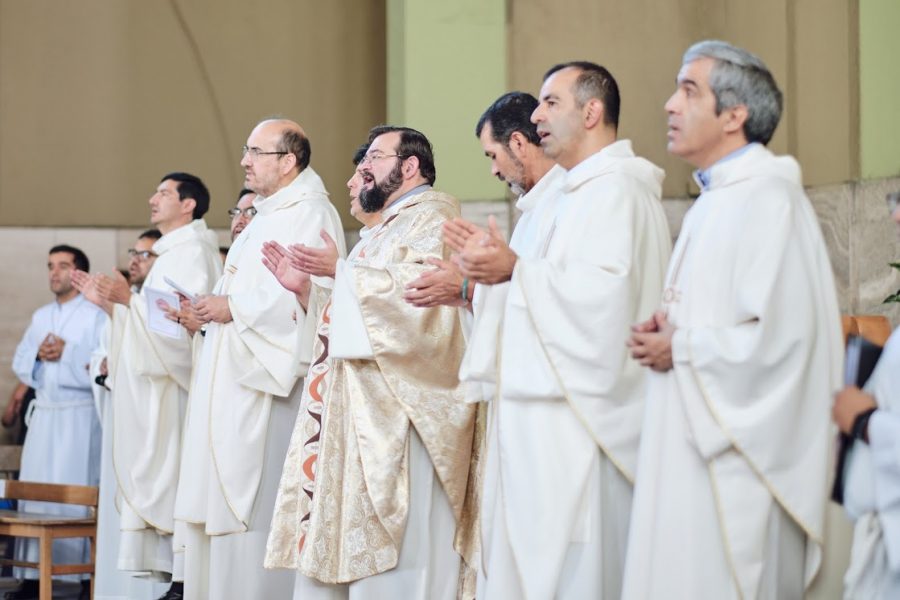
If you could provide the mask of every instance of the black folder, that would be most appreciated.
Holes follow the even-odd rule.
[[[882,351],[882,347],[872,343],[860,336],[849,336],[847,344],[845,362],[845,385],[855,385],[862,388],[874,370]],[[846,457],[855,440],[842,432],[840,435],[836,471],[831,497],[837,504],[843,504],[844,492],[844,474]]]

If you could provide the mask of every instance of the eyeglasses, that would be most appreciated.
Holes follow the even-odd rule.
[[[240,209],[236,207],[228,210],[228,215],[232,218],[238,217],[240,214],[249,219],[252,219],[258,212],[256,208],[251,206],[244,209]]]
[[[158,256],[157,254],[153,252],[148,250],[138,251],[132,248],[127,250],[130,259],[138,258],[143,261],[149,260],[152,256],[154,258]]]
[[[241,154],[242,158],[247,156],[249,154],[252,160],[257,160],[260,156],[269,155],[285,155],[290,152],[284,151],[264,151],[260,148],[256,147],[249,147],[245,145],[241,149]]]
[[[900,204],[900,192],[895,192],[887,194],[886,199],[887,204],[889,211],[891,215],[895,212]]]
[[[372,163],[376,161],[388,158],[397,157],[403,160],[408,157],[406,157],[400,154],[384,154],[377,152],[369,154],[370,153],[365,154],[363,158],[360,162],[360,165],[367,163]]]

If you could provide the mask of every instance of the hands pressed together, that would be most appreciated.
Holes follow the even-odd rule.
[[[46,362],[53,362],[57,361],[61,358],[65,345],[66,341],[50,332],[44,339],[38,349],[37,355],[37,359]]]
[[[445,242],[455,253],[452,259],[465,277],[474,282],[489,285],[510,281],[518,256],[507,244],[502,233],[498,230],[495,217],[489,216],[488,229],[485,230],[461,218],[445,223],[443,229]]]
[[[462,218],[457,218],[443,225],[444,242],[454,253],[450,260],[428,259],[426,263],[436,268],[426,272],[406,286],[405,300],[414,306],[425,308],[439,306],[464,306],[470,303],[476,283],[488,285],[508,281],[511,277],[518,257],[509,247],[497,226],[495,217],[490,216],[487,231]]]

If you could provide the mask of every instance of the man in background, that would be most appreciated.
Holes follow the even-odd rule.
[[[51,248],[47,265],[51,292],[55,295],[55,300],[37,310],[16,350],[12,367],[20,381],[36,390],[36,397],[30,406],[26,421],[29,427],[22,454],[20,480],[64,484],[97,485],[99,480],[100,426],[94,407],[88,370],[92,351],[97,344],[106,317],[103,312],[84,298],[72,284],[72,273],[77,270],[89,271],[89,259],[80,249],[66,244]],[[86,563],[90,558],[87,539],[56,540],[53,545],[54,563]],[[84,507],[21,501],[18,509],[31,512],[75,516],[87,514]],[[13,598],[38,598],[37,570],[16,568],[15,575],[25,579],[23,587],[7,596]],[[39,562],[37,540],[27,539],[16,542],[16,559]],[[66,577],[88,583],[86,575]]]
[[[95,403],[102,427],[102,438],[94,590],[94,599],[99,600],[109,600],[127,598],[131,600],[145,600],[156,599],[166,592],[166,586],[162,583],[149,581],[144,578],[138,578],[117,568],[121,524],[117,499],[118,487],[113,461],[113,434],[114,426],[112,397],[108,384],[108,355],[110,342],[110,322],[106,323],[100,338],[100,343],[92,355],[91,370]],[[128,249],[128,280],[133,293],[138,295],[157,257],[152,245],[163,236],[158,229],[148,229],[139,235],[133,247]]]

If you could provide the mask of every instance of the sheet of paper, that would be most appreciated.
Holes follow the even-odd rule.
[[[191,303],[195,303],[197,299],[195,295],[191,294],[187,289],[180,285],[176,282],[169,278],[164,276],[164,281],[178,292],[185,296]]]
[[[157,305],[160,300],[170,307],[177,309],[179,306],[179,301],[176,293],[145,287],[144,291],[146,295],[148,304],[147,310],[148,318],[148,327],[153,331],[161,335],[177,339],[182,336],[182,327],[177,323],[168,319],[163,309]]]

